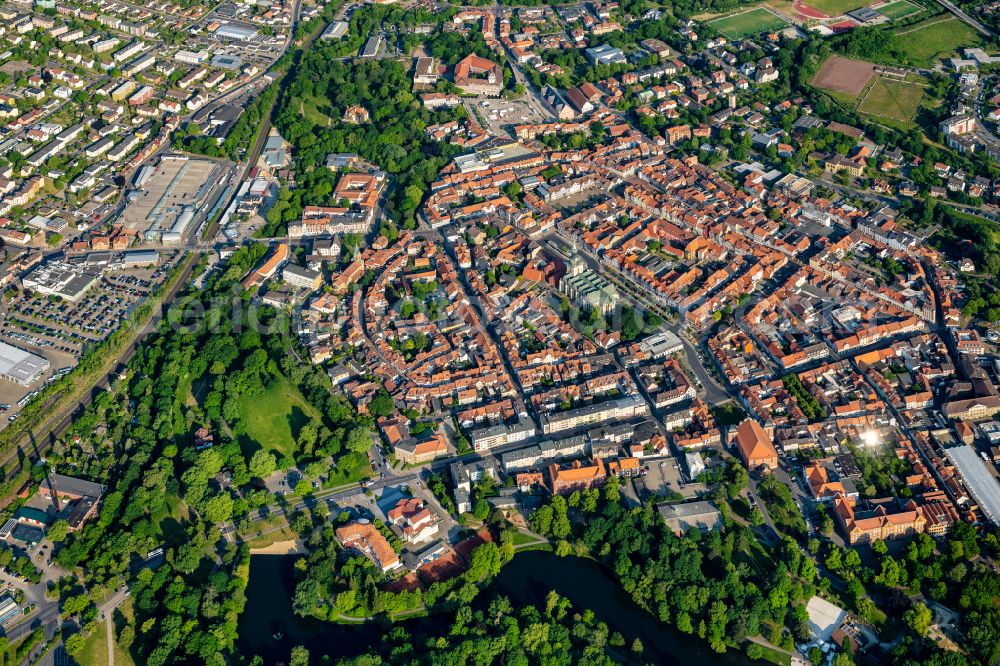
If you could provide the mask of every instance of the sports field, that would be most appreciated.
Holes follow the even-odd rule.
[[[854,99],[865,89],[874,74],[874,65],[868,62],[848,59],[835,55],[830,55],[817,72],[812,82],[815,87],[846,94]]]
[[[975,30],[957,18],[950,16],[946,18],[937,17],[902,29],[895,32],[899,45],[904,50],[907,63],[919,67],[931,67],[936,59],[953,56],[960,48],[981,46],[981,38]]]
[[[907,1],[908,0],[898,0],[886,4],[876,8],[876,11],[891,20],[895,20],[911,16],[912,15],[924,11],[924,8]]]
[[[832,17],[843,15],[847,12],[872,4],[872,0],[803,0],[805,4],[826,14]]]
[[[789,26],[788,22],[763,7],[716,19],[707,23],[730,39],[738,39],[746,36],[764,32],[779,30]]]
[[[913,121],[924,95],[924,88],[918,84],[880,77],[876,80],[858,108],[859,113],[895,120],[905,124]]]

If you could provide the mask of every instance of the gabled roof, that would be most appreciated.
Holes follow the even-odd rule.
[[[746,419],[738,426],[736,434],[736,443],[744,459],[752,467],[755,461],[777,457],[777,452],[768,433],[756,420]]]

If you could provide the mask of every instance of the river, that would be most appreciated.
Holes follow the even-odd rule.
[[[751,663],[742,652],[713,653],[704,641],[666,626],[637,606],[605,569],[594,561],[573,557],[559,558],[548,552],[530,551],[519,554],[501,570],[500,574],[480,599],[506,594],[517,607],[531,603],[543,606],[546,594],[552,589],[570,601],[576,609],[592,609],[597,618],[625,637],[627,646],[639,637],[645,646],[644,659],[669,666],[703,663],[726,666],[745,666]],[[268,664],[287,660],[293,645],[306,645],[314,659],[326,654],[334,658],[356,656],[378,645],[387,628],[373,622],[355,625],[332,624],[297,617],[292,613],[291,598],[294,587],[294,555],[255,555],[251,559],[247,604],[239,624],[239,646],[244,655],[260,654]],[[444,628],[431,617],[406,620],[403,626],[412,633],[439,632]]]

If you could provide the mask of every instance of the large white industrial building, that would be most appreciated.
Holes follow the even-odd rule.
[[[28,386],[35,382],[50,367],[47,359],[0,341],[0,379],[11,381],[23,386]]]

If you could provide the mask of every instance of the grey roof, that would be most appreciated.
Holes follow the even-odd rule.
[[[48,478],[41,483],[42,488],[49,489],[49,478],[55,483],[56,491],[60,494],[83,496],[87,496],[99,498],[103,495],[106,489],[104,485],[86,480],[59,474],[50,474]]]
[[[1000,485],[971,446],[963,445],[945,449],[945,453],[948,458],[957,468],[969,492],[979,505],[985,517],[995,524],[1000,524]]]
[[[49,367],[48,361],[42,357],[30,353],[0,341],[0,375],[13,378],[22,383],[30,383],[40,373]]]
[[[685,532],[692,527],[696,527],[700,530],[705,531],[716,529],[722,525],[721,513],[711,501],[696,501],[680,504],[662,504],[657,507],[669,528],[676,532]]]

